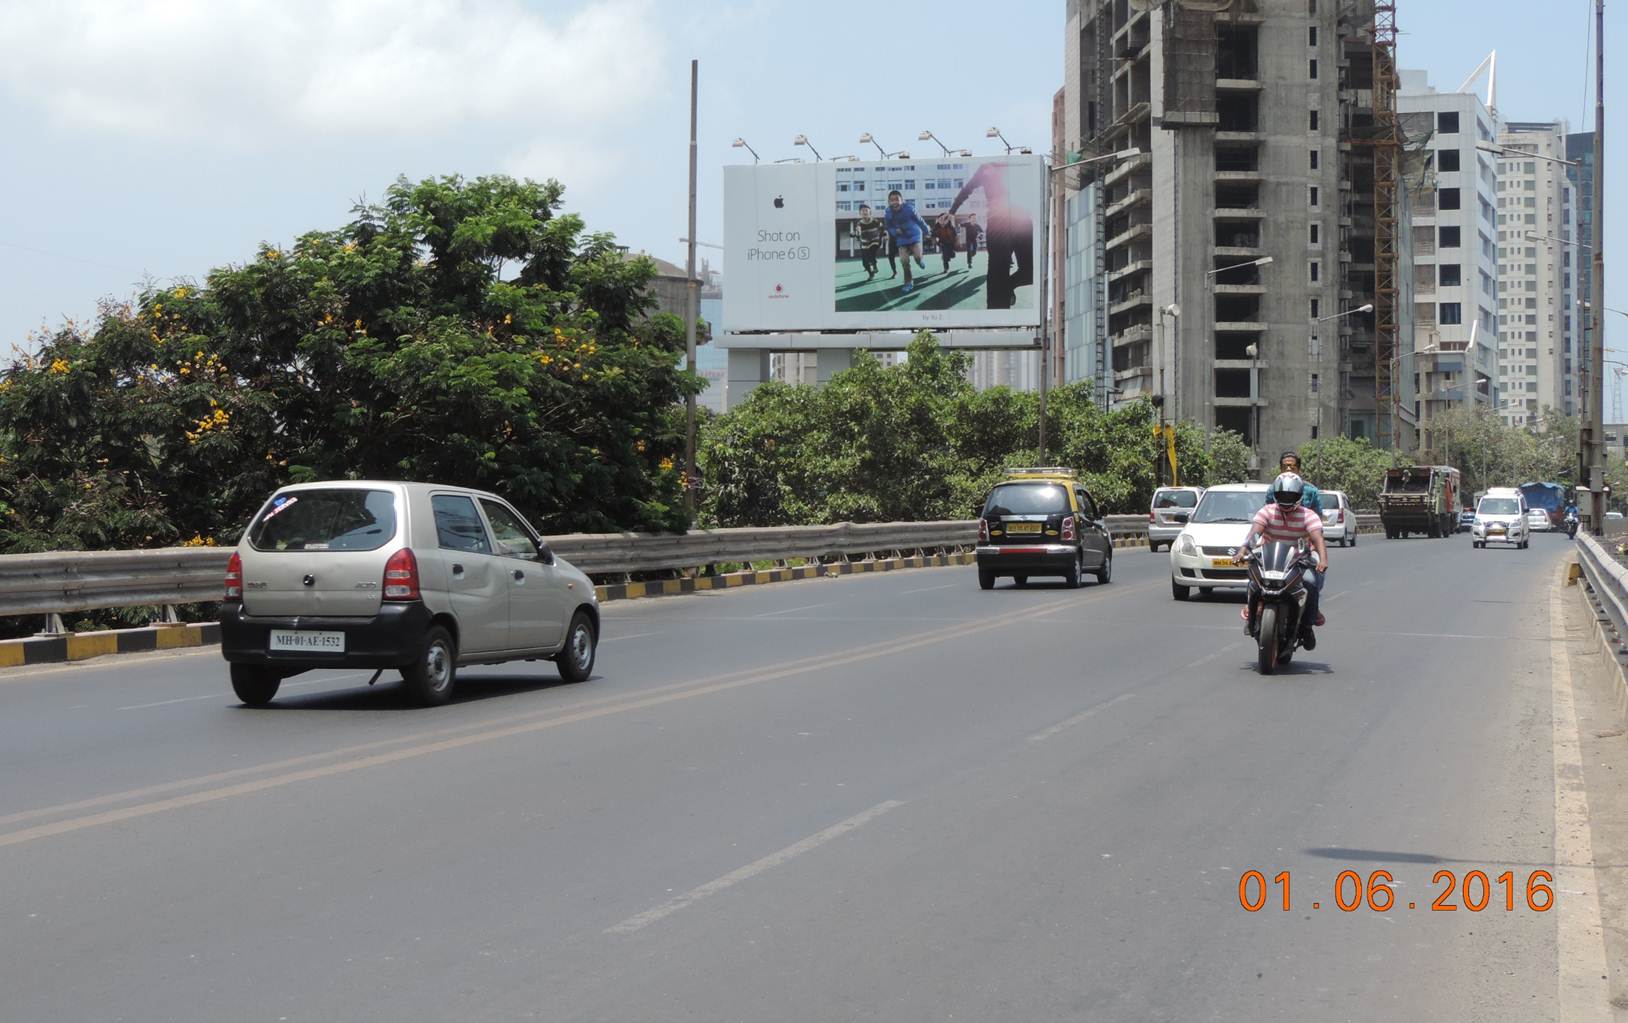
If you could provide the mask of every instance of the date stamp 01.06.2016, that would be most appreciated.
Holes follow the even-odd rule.
[[[1365,875],[1349,869],[1339,872],[1329,893],[1315,893],[1309,905],[1312,910],[1335,909],[1347,913],[1362,911],[1427,910],[1434,912],[1482,912],[1488,910],[1546,912],[1554,906],[1553,876],[1550,871],[1538,869],[1521,876],[1507,870],[1494,876],[1478,868],[1462,873],[1444,869],[1436,871],[1429,884],[1434,896],[1429,902],[1399,901],[1394,890],[1395,878],[1388,870],[1374,870]],[[1290,871],[1284,870],[1268,878],[1263,871],[1251,869],[1242,874],[1237,888],[1241,908],[1253,914],[1271,908],[1290,913],[1295,907]],[[1303,897],[1299,908],[1304,909],[1307,903]]]

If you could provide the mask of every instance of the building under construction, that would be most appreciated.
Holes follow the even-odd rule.
[[[1392,443],[1390,381],[1399,340],[1411,348],[1412,301],[1406,297],[1405,189],[1397,188],[1402,141],[1395,111],[1395,0],[1068,0],[1065,87],[1057,150],[1089,157],[1121,154],[1068,172],[1061,185],[1088,200],[1066,203],[1065,248],[1098,268],[1087,318],[1065,309],[1065,329],[1092,337],[1064,336],[1060,350],[1087,352],[1106,402],[1160,394],[1170,415],[1242,433],[1269,467],[1278,451],[1333,433]]]

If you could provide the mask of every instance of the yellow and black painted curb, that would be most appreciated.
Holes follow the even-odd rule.
[[[142,628],[32,637],[0,641],[0,668],[77,661],[110,654],[161,651],[213,645],[219,642],[219,624],[203,623],[158,625]]]
[[[972,564],[975,559],[972,552],[954,554],[802,565],[798,567],[728,573],[719,575],[596,586],[596,591],[601,602],[684,594],[814,578],[823,578],[907,569]]]

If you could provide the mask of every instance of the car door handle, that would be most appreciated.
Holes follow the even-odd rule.
[[[512,572],[514,580],[523,582],[525,578],[525,575],[523,571],[517,569]]]
[[[463,565],[461,564],[454,563],[451,567],[452,575],[459,576],[463,575],[465,570]]]

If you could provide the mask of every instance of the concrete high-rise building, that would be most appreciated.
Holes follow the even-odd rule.
[[[1571,264],[1575,257],[1576,219],[1575,187],[1563,163],[1567,149],[1566,122],[1508,122],[1499,135],[1496,159],[1498,183],[1499,322],[1499,415],[1507,425],[1537,425],[1544,410],[1576,411],[1576,276]]]
[[[1496,156],[1477,147],[1496,144],[1497,119],[1475,92],[1439,92],[1430,86],[1424,72],[1403,70],[1398,104],[1407,135],[1430,149],[1432,168],[1409,181],[1414,298],[1414,343],[1399,352],[1399,373],[1412,395],[1420,448],[1434,455],[1437,450],[1432,424],[1435,417],[1452,408],[1494,405],[1499,338],[1498,231]]]
[[[1033,391],[1038,389],[1040,361],[1038,351],[1028,350],[984,350],[972,352],[972,364],[969,374],[969,378],[975,389],[982,391],[994,387],[1004,386],[1016,391]]]
[[[1375,316],[1355,310],[1376,301],[1376,236],[1396,215],[1377,216],[1375,181],[1375,5],[1373,0],[1239,0],[1231,4],[1067,0],[1064,97],[1065,147],[1096,155],[1136,148],[1143,154],[1053,182],[1066,189],[1063,348],[1078,366],[1105,364],[1117,401],[1161,394],[1169,415],[1242,433],[1268,467],[1278,452],[1322,435],[1376,436]],[[1069,297],[1099,266],[1106,283],[1103,309]],[[1396,330],[1411,348],[1411,303],[1396,301]]]

